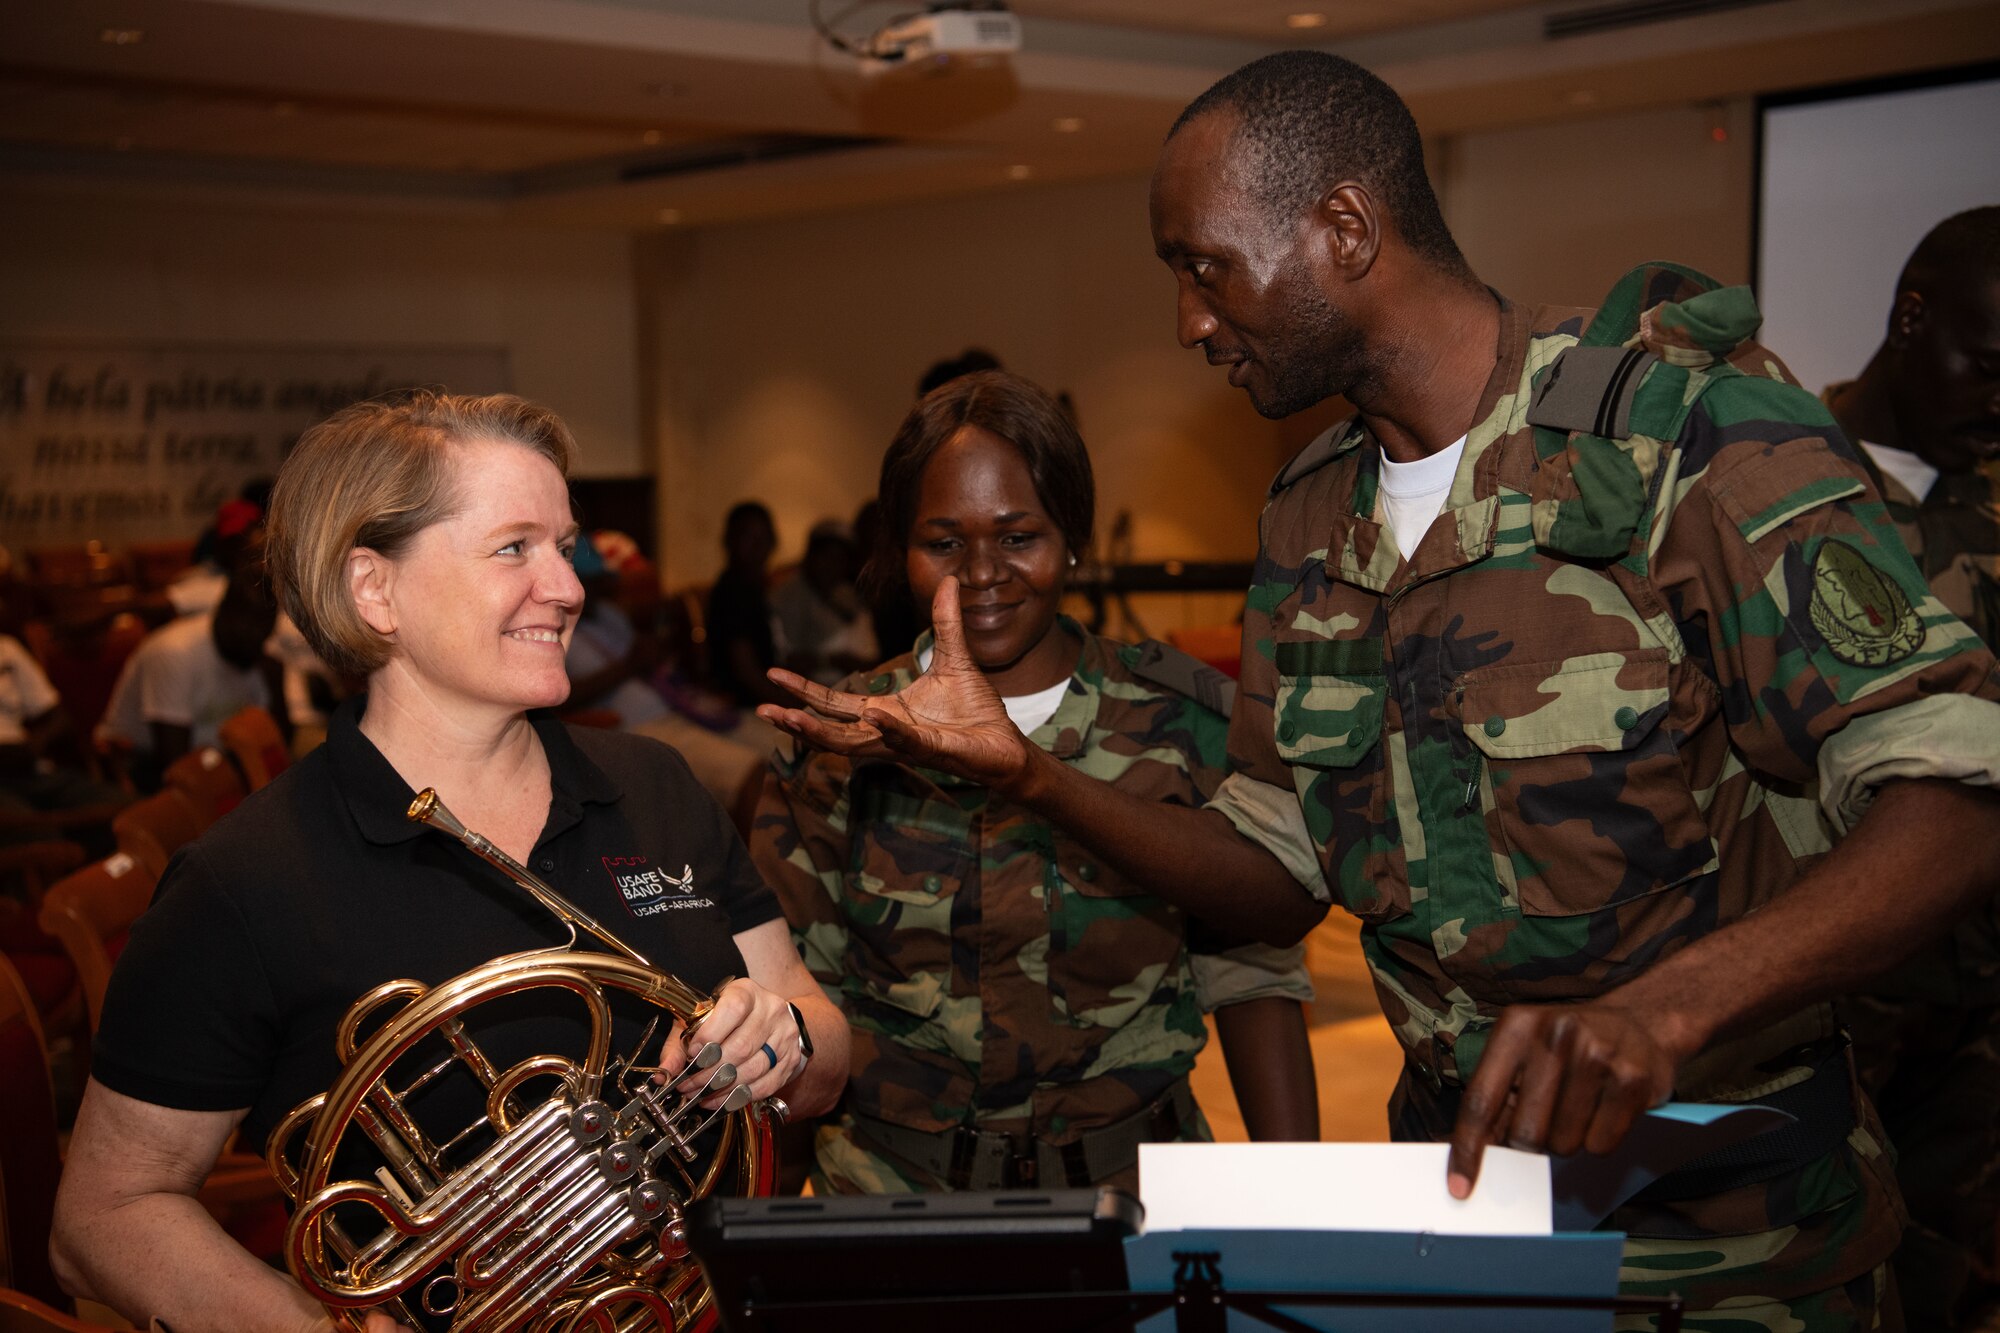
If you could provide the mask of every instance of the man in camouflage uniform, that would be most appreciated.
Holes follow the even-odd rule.
[[[1283,52],[1239,70],[1192,104],[1169,138],[1152,189],[1153,238],[1178,282],[1178,332],[1274,417],[1343,393],[1359,412],[1284,469],[1264,516],[1230,745],[1232,777],[1195,815],[1135,806],[1054,770],[1007,736],[969,675],[938,672],[892,700],[797,691],[831,720],[772,709],[774,720],[829,745],[926,756],[1062,817],[1106,859],[1205,918],[1281,940],[1315,920],[1297,886],[1356,912],[1384,1008],[1409,1057],[1391,1112],[1398,1136],[1451,1139],[1450,1188],[1470,1192],[1485,1145],[1607,1152],[1647,1107],[1669,1097],[1768,1102],[1794,1111],[1796,1127],[1672,1174],[1619,1210],[1607,1224],[1628,1234],[1623,1291],[1687,1295],[1694,1329],[1844,1330],[1898,1325],[1881,1298],[1900,1213],[1872,1109],[1853,1089],[1826,1000],[1942,929],[1999,869],[2000,670],[1975,636],[1931,597],[1829,417],[1750,336],[1758,321],[1749,297],[1665,265],[1634,271],[1599,312],[1514,307],[1478,283],[1442,224],[1408,109],[1367,71],[1320,52]],[[1458,451],[1435,521],[1385,522],[1384,471]],[[1971,846],[1943,848],[1927,829],[1963,826]],[[936,615],[943,644],[956,602],[945,584]]]
[[[2000,647],[2000,381],[2000,207],[1984,207],[1949,218],[1926,235],[1899,276],[1884,342],[1857,380],[1829,387],[1822,397],[1860,452],[1860,459],[1937,599],[1981,634],[1989,647]],[[1996,1284],[1996,1220],[2000,1220],[2000,896],[1993,897],[1949,937],[1839,1004],[1840,1018],[1853,1036],[1861,1081],[1876,1101],[1897,1155],[1897,1178],[1913,1219],[1894,1260],[1906,1314],[1913,1327],[1948,1329],[1969,1321],[2000,1329],[2000,1284]]]
[[[840,1116],[819,1130],[815,1193],[1135,1184],[1139,1142],[1212,1138],[1187,1080],[1207,1036],[1202,1013],[1215,1011],[1234,1076],[1246,1062],[1234,1043],[1257,1038],[1239,1022],[1255,1001],[1296,1006],[1314,994],[1297,950],[1246,944],[1221,953],[1189,952],[1185,913],[1130,882],[1048,821],[958,777],[812,751],[773,764],[751,834],[751,856],[781,899],[807,967],[837,1000],[854,1030],[853,1074]],[[1060,762],[1142,800],[1194,807],[1213,794],[1226,773],[1229,679],[1162,645],[1125,646],[1062,623],[1084,647],[1066,694],[1033,739]],[[913,652],[846,683],[876,696],[902,691],[917,678],[928,635]],[[1315,1126],[1260,1124],[1267,1099],[1238,1085],[1252,1137],[1316,1136]]]

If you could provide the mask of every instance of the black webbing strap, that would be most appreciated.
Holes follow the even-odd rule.
[[[1847,1138],[1856,1121],[1851,1074],[1844,1043],[1834,1053],[1816,1064],[1812,1077],[1790,1087],[1756,1099],[1756,1104],[1784,1111],[1795,1117],[1792,1122],[1687,1162],[1632,1196],[1634,1202],[1663,1202],[1699,1198],[1777,1178],[1829,1154]]]

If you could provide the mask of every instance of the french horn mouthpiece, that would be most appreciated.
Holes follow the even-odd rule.
[[[463,841],[467,833],[465,827],[440,800],[434,788],[427,787],[416,796],[406,811],[406,817],[409,821],[431,825]]]

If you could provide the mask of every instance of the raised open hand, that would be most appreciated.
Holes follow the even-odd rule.
[[[769,680],[805,701],[811,711],[765,704],[756,709],[759,716],[813,745],[848,756],[909,760],[1002,790],[1025,773],[1033,757],[1033,747],[1009,719],[1002,702],[967,649],[962,629],[957,579],[948,576],[940,582],[933,603],[934,646],[929,670],[898,694],[878,696],[838,692],[779,668],[768,671]]]

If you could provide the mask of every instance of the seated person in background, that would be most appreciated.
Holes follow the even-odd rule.
[[[74,748],[59,694],[29,650],[13,636],[0,634],[0,842],[48,835],[35,816],[102,806],[106,818],[127,799],[117,788],[92,779],[65,751]]]
[[[1211,956],[1194,950],[1198,923],[1105,864],[1044,818],[978,785],[899,764],[808,751],[773,763],[753,826],[751,856],[780,897],[810,971],[841,1003],[854,1030],[851,1092],[843,1114],[818,1132],[814,1192],[883,1192],[1134,1184],[1141,1142],[1212,1137],[1187,1081],[1206,1034],[1201,1012],[1214,1009],[1241,1106],[1255,1139],[1317,1139],[1316,1089],[1301,1003],[1313,995],[1296,947]],[[1226,776],[1227,679],[1157,643],[1135,648],[1095,636],[1058,612],[1068,573],[1092,536],[1094,489],[1086,448],[1048,395],[1027,381],[997,371],[958,378],[920,401],[883,460],[880,492],[890,546],[876,558],[901,564],[923,605],[947,576],[961,581],[968,651],[1023,734],[1059,761],[1145,800],[1198,807]],[[848,686],[869,696],[898,692],[929,668],[934,645],[928,638]]]
[[[769,510],[759,502],[747,501],[735,505],[726,516],[723,540],[727,564],[710,591],[705,624],[710,675],[716,688],[745,709],[761,702],[779,702],[784,693],[768,682],[764,673],[778,662],[773,616],[766,586],[768,565],[776,544],[775,526]]]
[[[288,608],[323,660],[369,687],[334,713],[327,740],[178,855],[116,965],[57,1203],[51,1254],[65,1288],[113,1306],[141,1328],[330,1333],[334,1325],[298,1285],[230,1241],[193,1196],[233,1129],[256,1147],[301,1100],[329,1088],[338,1071],[334,1034],[357,996],[395,977],[433,987],[505,953],[562,946],[570,932],[466,849],[405,819],[415,788],[433,786],[448,808],[520,863],[531,865],[618,940],[717,1002],[686,1044],[668,1038],[659,1059],[677,1071],[697,1044],[713,1042],[756,1098],[778,1094],[806,1116],[830,1107],[846,1074],[846,1026],[800,965],[774,902],[723,819],[670,749],[616,732],[567,727],[547,716],[570,692],[562,656],[582,595],[570,565],[569,430],[551,412],[517,398],[416,393],[401,401],[356,403],[306,433],[287,458],[272,500],[271,559]],[[597,1023],[544,989],[517,992],[506,1016],[475,1008],[464,1029],[505,1071],[545,1052],[580,1058]],[[485,1089],[453,1072],[426,1086],[416,1108],[433,1130],[472,1123]],[[675,911],[641,916],[626,895],[631,877],[682,875]],[[643,1017],[612,1005],[610,1049],[629,1053],[645,1031]],[[585,935],[577,949],[603,953],[609,945]],[[393,1327],[385,1312],[372,1311],[371,1331]]]
[[[787,666],[798,673],[828,685],[879,660],[880,652],[855,585],[858,562],[854,539],[844,524],[829,519],[813,526],[804,558],[797,572],[779,587],[770,600],[787,650]]]
[[[574,709],[606,709],[618,715],[619,727],[670,745],[681,755],[698,781],[729,813],[738,833],[745,832],[761,781],[762,762],[777,738],[770,725],[680,675],[663,632],[657,570],[626,534],[608,530],[579,536],[575,568],[587,594],[565,658]]]
[[[2000,205],[1963,212],[1939,224],[1922,241],[1900,274],[1884,341],[1858,380],[1829,387],[1822,396],[1851,440],[1936,599],[2000,650]],[[1854,1038],[1856,1064],[1898,1153],[1897,1176],[1912,1218],[1893,1262],[1911,1328],[2000,1327],[2000,1276],[1995,1226],[2000,1217],[2000,896],[1994,896],[1947,938],[1840,1003],[1840,1017]]]
[[[214,611],[227,590],[231,571],[240,563],[244,551],[261,528],[270,484],[267,479],[246,486],[243,494],[220,505],[213,520],[198,539],[194,554],[195,563],[177,576],[159,592],[165,607],[154,606],[159,612],[182,616]]]
[[[289,738],[282,666],[265,652],[279,613],[261,569],[261,541],[240,560],[227,591],[214,611],[180,617],[148,635],[125,663],[98,731],[99,742],[133,751],[132,778],[142,791],[156,788],[164,768],[194,747],[215,744],[220,723],[244,707],[266,708]]]
[[[618,714],[620,726],[628,730],[665,715],[669,710],[664,698],[647,682],[661,655],[657,636],[639,629],[620,604],[621,574],[608,566],[589,533],[580,533],[574,556],[575,569],[586,596],[568,648],[565,666],[572,684],[570,708],[602,708]]]

